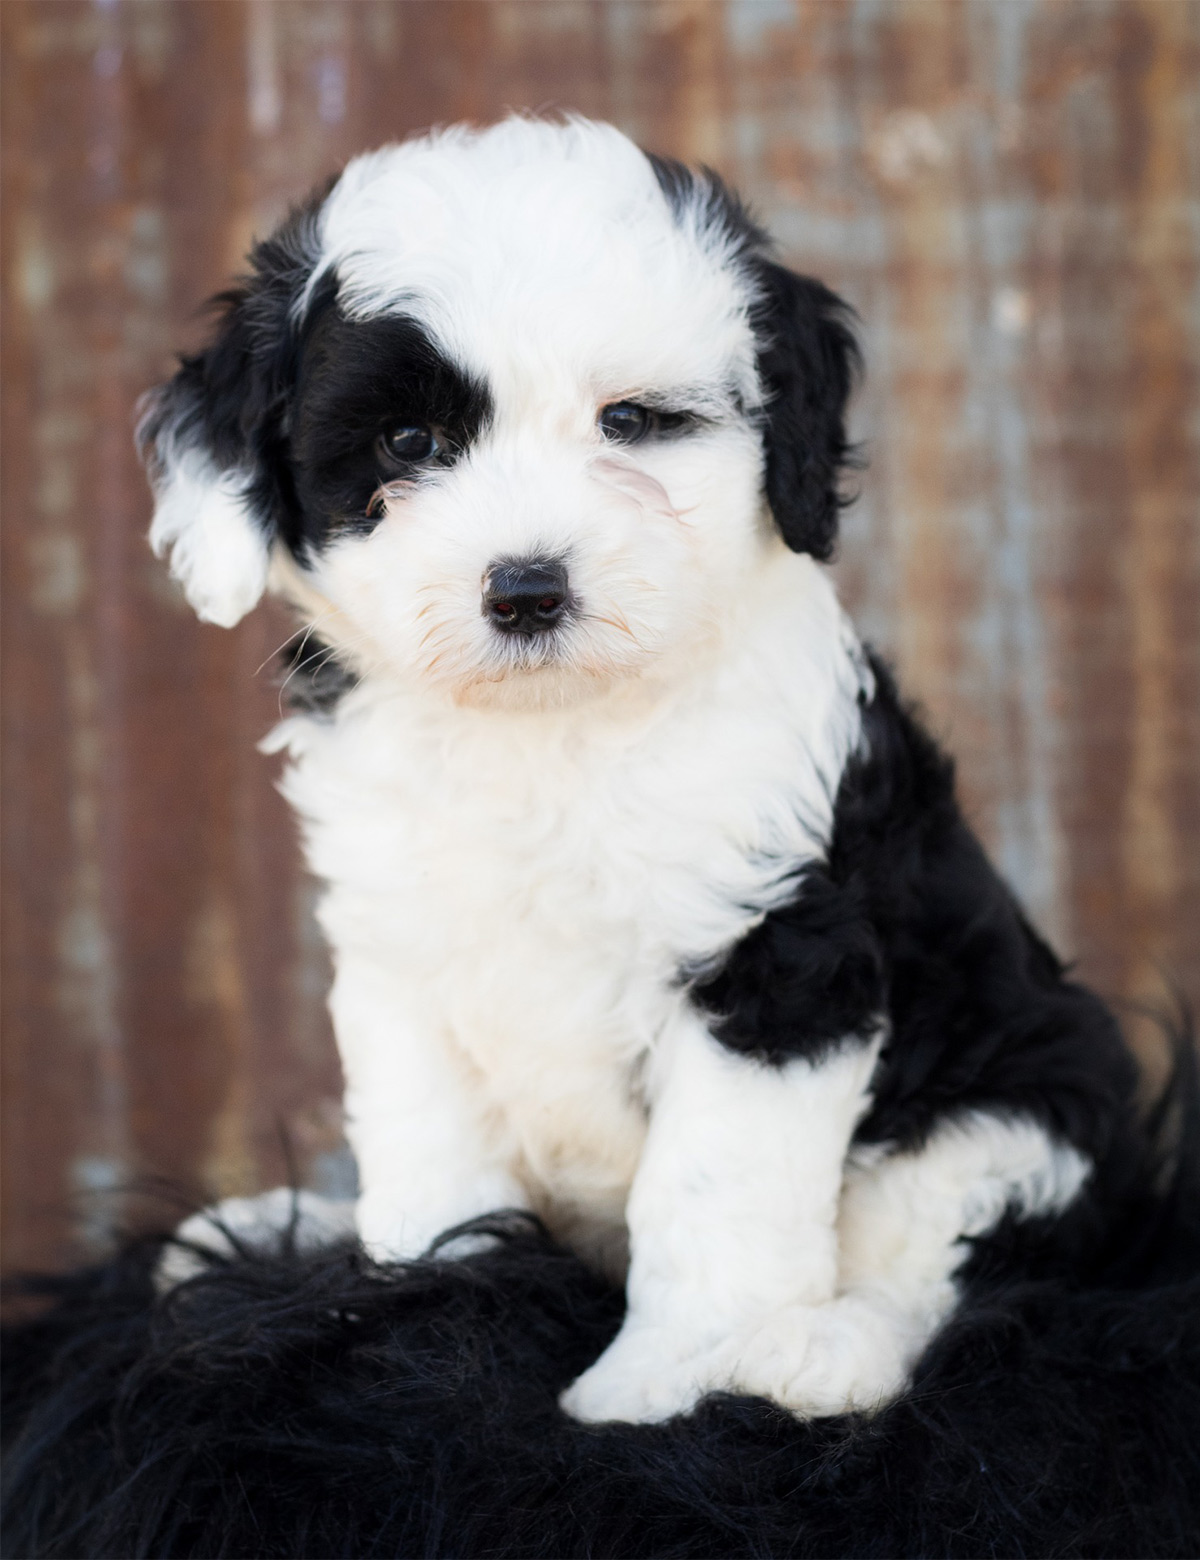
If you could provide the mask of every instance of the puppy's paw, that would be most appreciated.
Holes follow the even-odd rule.
[[[527,1207],[524,1191],[512,1178],[498,1172],[481,1176],[465,1185],[452,1186],[448,1195],[418,1197],[398,1195],[396,1184],[369,1187],[358,1199],[355,1215],[359,1237],[371,1257],[379,1263],[403,1262],[430,1256],[445,1260],[457,1260],[492,1248],[500,1237],[492,1232],[458,1227]]]
[[[205,1270],[213,1258],[229,1260],[246,1248],[266,1252],[281,1251],[286,1244],[298,1251],[310,1251],[354,1237],[354,1203],[325,1198],[309,1191],[279,1187],[255,1197],[227,1199],[186,1219],[176,1230],[172,1243],[165,1248],[155,1271],[155,1287],[161,1294]]]
[[[851,1295],[818,1306],[799,1305],[782,1308],[721,1338],[681,1348],[679,1333],[668,1328],[627,1325],[606,1352],[560,1398],[561,1407],[576,1420],[592,1423],[611,1421],[654,1423],[691,1410],[708,1393],[719,1391],[769,1399],[804,1419],[878,1410],[905,1390],[911,1363],[925,1341],[893,1307]]]
[[[742,1335],[733,1348],[732,1389],[744,1394],[769,1398],[804,1418],[826,1417],[851,1412],[874,1412],[896,1397],[906,1385],[914,1343],[900,1319],[888,1307],[848,1295],[819,1306],[794,1306],[781,1309]]]
[[[428,1256],[451,1260],[462,1258],[495,1245],[495,1237],[485,1233],[468,1232],[460,1235],[453,1232],[455,1226],[462,1221],[453,1212],[431,1216],[397,1205],[394,1199],[368,1194],[359,1199],[356,1215],[357,1230],[363,1245],[373,1260],[381,1264],[391,1264],[416,1260]]]
[[[706,1393],[724,1386],[726,1366],[718,1351],[681,1349],[678,1335],[665,1328],[626,1326],[601,1357],[560,1396],[560,1405],[569,1416],[586,1423],[617,1421],[636,1423],[656,1423],[691,1410]]]

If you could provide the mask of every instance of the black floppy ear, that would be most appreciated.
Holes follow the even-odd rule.
[[[827,287],[758,256],[751,262],[760,293],[753,317],[760,344],[758,362],[765,403],[766,497],[783,538],[790,548],[826,561],[833,553],[840,510],[847,501],[839,490],[842,472],[854,464],[854,452],[846,437],[845,415],[848,399],[861,367],[861,355],[850,324],[853,311]]]
[[[265,588],[271,545],[295,499],[287,450],[288,409],[296,371],[305,291],[319,257],[318,215],[327,191],[323,191],[250,252],[250,273],[233,289],[214,299],[219,319],[210,345],[199,354],[182,358],[173,378],[146,397],[137,437],[157,500],[149,538],[157,555],[169,553],[171,569],[200,618],[230,627],[256,604]]]
[[[787,546],[826,561],[834,548],[839,511],[846,501],[838,488],[842,471],[855,463],[845,432],[845,408],[862,360],[851,326],[854,311],[821,283],[798,275],[766,258],[771,241],[736,195],[709,167],[694,171],[678,161],[647,152],[647,160],[677,223],[690,221],[699,234],[716,234],[722,251],[740,265],[753,284],[755,297],[750,316],[758,344],[757,361],[763,396],[766,497]]]

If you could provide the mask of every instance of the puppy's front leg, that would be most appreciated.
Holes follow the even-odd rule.
[[[357,1159],[361,1192],[350,1223],[349,1207],[302,1190],[280,1187],[254,1197],[229,1199],[186,1220],[164,1252],[154,1279],[162,1292],[204,1270],[212,1256],[229,1259],[241,1248],[310,1250],[357,1235],[379,1261],[395,1261],[420,1256],[446,1230],[484,1213],[527,1205],[526,1193],[510,1171],[500,1124],[488,1110],[478,1083],[435,1022],[418,1017],[414,995],[419,985],[367,957],[342,958],[330,1001],[345,1077],[346,1132]],[[464,1254],[470,1243],[454,1243],[453,1254]]]
[[[461,1222],[498,1209],[527,1206],[527,1195],[513,1174],[501,1124],[483,1096],[481,1082],[441,1028],[414,998],[418,984],[366,957],[342,957],[330,1001],[346,1082],[347,1135],[357,1157],[361,1189],[357,1210],[358,1233],[372,1254],[384,1261],[420,1256],[438,1235]]]
[[[690,1408],[706,1391],[736,1387],[739,1345],[765,1318],[786,1306],[819,1306],[833,1297],[837,1280],[836,1224],[844,1164],[851,1135],[865,1109],[879,1042],[853,1039],[814,1060],[796,1059],[777,1066],[727,1048],[714,1038],[699,1014],[685,1013],[657,1056],[649,1133],[627,1206],[631,1253],[626,1321],[610,1348],[562,1397],[565,1409],[579,1420],[657,1421]]]

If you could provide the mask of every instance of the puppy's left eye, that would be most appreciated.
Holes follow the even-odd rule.
[[[597,418],[597,425],[608,442],[630,445],[638,443],[649,436],[662,436],[685,432],[699,421],[692,413],[653,409],[631,401],[622,401],[602,407]]]
[[[654,425],[654,416],[648,408],[632,402],[618,402],[602,408],[597,420],[601,432],[611,441],[624,444],[634,444],[643,439]]]
[[[443,453],[444,444],[438,430],[425,424],[400,425],[381,435],[377,445],[379,453],[388,464],[411,465],[424,463]]]

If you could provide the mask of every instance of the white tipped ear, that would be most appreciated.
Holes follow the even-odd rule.
[[[170,574],[181,583],[188,601],[201,619],[227,628],[236,625],[260,600],[266,584],[269,560],[269,543],[251,508],[248,495],[250,479],[239,470],[220,472],[200,451],[189,449],[166,460],[155,484],[156,507],[149,535],[156,556],[170,554]]]
[[[328,187],[289,217],[271,238],[253,245],[249,271],[235,288],[218,296],[215,331],[202,351],[181,357],[173,377],[145,396],[136,438],[157,499],[149,540],[157,555],[169,554],[171,571],[201,619],[231,628],[259,601],[266,585],[272,547],[295,500],[290,480],[288,425],[301,345],[304,288],[321,255],[322,213]]]

